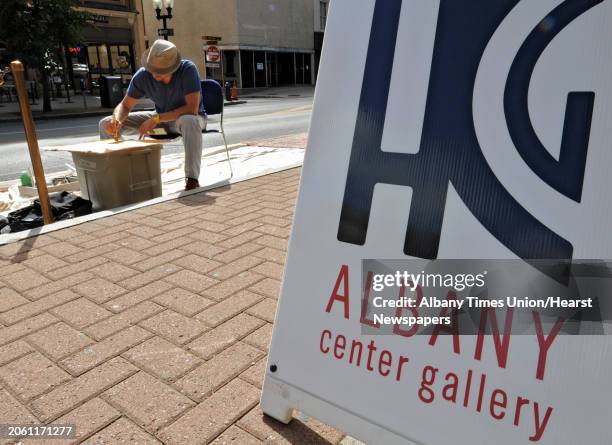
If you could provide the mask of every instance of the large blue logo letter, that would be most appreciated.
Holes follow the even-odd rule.
[[[374,188],[377,183],[412,186],[413,194],[403,252],[410,256],[431,259],[437,258],[448,186],[451,182],[462,200],[484,227],[516,255],[524,259],[572,259],[572,245],[538,221],[506,191],[486,162],[475,133],[472,109],[474,82],[483,52],[492,35],[518,0],[440,0],[439,13],[420,148],[417,154],[382,152],[381,146],[401,9],[401,0],[377,0],[375,8],[359,107],[338,233],[338,240],[359,245],[365,244]],[[576,201],[580,200],[593,106],[594,94],[590,92],[572,92],[568,96],[560,160],[551,157],[535,135],[527,110],[527,91],[533,67],[552,38],[568,23],[603,0],[566,0],[547,17],[528,37],[518,53],[508,77],[505,94],[505,111],[509,130],[518,152],[539,177],[560,192]]]

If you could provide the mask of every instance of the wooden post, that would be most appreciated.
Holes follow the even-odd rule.
[[[43,214],[43,219],[45,224],[49,224],[53,222],[53,217],[49,200],[48,192],[42,163],[34,124],[28,98],[24,75],[24,65],[19,61],[12,61],[11,66],[19,102],[27,142],[37,187],[39,199]]]

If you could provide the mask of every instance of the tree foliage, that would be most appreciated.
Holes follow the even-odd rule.
[[[4,42],[8,51],[30,67],[38,69],[43,78],[44,98],[44,111],[50,111],[51,106],[47,79],[58,62],[59,51],[63,44],[77,44],[81,37],[81,30],[91,15],[85,11],[76,9],[81,3],[77,0],[0,0],[0,40]]]

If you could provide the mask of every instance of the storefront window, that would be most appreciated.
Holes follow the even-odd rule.
[[[99,62],[97,52],[97,47],[95,46],[89,46],[87,49],[88,53],[89,67],[90,73],[98,73],[99,75]]]
[[[119,61],[117,66],[120,67],[122,73],[131,73],[131,52],[129,46],[122,45],[124,46],[119,46]]]
[[[251,88],[255,87],[254,78],[254,62],[253,51],[242,50],[240,51],[241,63],[242,85],[243,88]]]
[[[119,48],[116,46],[110,46],[110,50],[112,69],[113,67],[114,74],[118,74],[120,72],[119,63]]]
[[[229,77],[236,77],[235,60],[236,56],[236,52],[235,51],[231,51],[225,50],[227,51],[223,51],[223,59],[225,64],[226,76]]]
[[[114,75],[122,77],[123,86],[128,85],[133,73],[133,60],[131,47],[128,45],[109,45],[101,44],[99,45],[91,45],[87,47],[88,62],[90,79],[94,88],[98,86],[99,82],[100,75]]]
[[[327,8],[328,6],[327,1],[320,1],[320,29],[323,30],[325,29],[327,17]]]
[[[124,45],[118,47],[118,53],[117,62],[113,61],[113,65],[116,69],[116,73],[121,73],[122,81],[125,87],[128,85],[133,73],[132,60],[131,51],[129,46]]]
[[[98,48],[98,52],[100,71],[106,73],[110,73],[110,69],[108,51],[106,45],[99,45]]]

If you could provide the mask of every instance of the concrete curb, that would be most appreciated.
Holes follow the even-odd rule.
[[[247,99],[281,99],[286,97],[274,95],[249,95],[247,96],[243,96]]]
[[[43,115],[34,115],[34,121],[45,121],[57,119],[66,119],[78,117],[93,117],[110,115],[114,109],[111,108],[106,108],[102,109],[98,109],[89,111],[85,111],[53,114]],[[0,115],[0,123],[4,123],[21,122],[22,120],[20,116],[11,115],[6,117]],[[238,100],[240,101],[226,102],[225,101],[224,106],[233,106],[247,103],[247,100]],[[144,108],[140,109],[136,109],[133,111],[151,111],[154,109],[148,108]]]
[[[224,106],[231,106],[243,104],[247,103],[247,101],[245,100],[239,100],[237,101],[226,102],[225,101]]]
[[[247,99],[286,99],[307,98],[311,98],[314,96],[300,95],[250,95],[246,96],[245,94],[244,98]]]
[[[245,100],[246,99],[286,99],[307,98],[313,98],[313,96],[309,95],[305,95],[297,94],[295,95],[247,95],[243,96]]]

